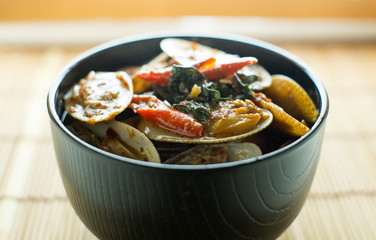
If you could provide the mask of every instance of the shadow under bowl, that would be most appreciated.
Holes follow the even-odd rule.
[[[60,73],[49,91],[47,102],[57,162],[67,195],[76,213],[91,232],[101,239],[268,239],[275,239],[285,231],[302,209],[314,177],[320,154],[324,132],[325,121],[328,113],[329,103],[326,91],[320,80],[305,63],[290,53],[271,44],[251,38],[222,34],[162,34],[139,36],[115,40],[93,48],[82,54],[66,66]],[[139,161],[121,157],[103,151],[85,143],[72,134],[64,125],[62,121],[64,109],[63,97],[69,88],[90,71],[114,71],[126,65],[141,65],[160,53],[159,42],[166,37],[177,37],[191,40],[242,56],[254,56],[272,74],[284,74],[296,80],[309,94],[318,108],[319,118],[308,133],[289,145],[256,158],[221,164],[189,166],[158,164]]]

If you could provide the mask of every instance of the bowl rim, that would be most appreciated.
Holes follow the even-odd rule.
[[[274,156],[286,154],[310,139],[317,132],[319,128],[323,127],[329,111],[329,100],[327,92],[323,84],[314,71],[302,60],[293,54],[271,43],[251,37],[235,34],[215,32],[179,31],[159,31],[132,35],[119,38],[100,44],[89,49],[80,54],[67,63],[60,71],[55,78],[50,87],[47,97],[47,108],[51,123],[55,124],[62,131],[77,143],[97,153],[105,156],[104,161],[113,160],[146,167],[177,170],[193,170],[216,169],[229,168],[249,164],[255,164],[266,161],[272,161]],[[239,161],[215,164],[199,165],[179,165],[155,163],[136,160],[116,155],[97,148],[83,141],[77,137],[67,129],[56,112],[55,103],[57,90],[65,76],[68,72],[82,61],[94,54],[116,46],[149,39],[159,39],[169,37],[187,37],[220,39],[239,42],[253,45],[264,48],[283,56],[290,60],[299,67],[308,75],[315,86],[319,94],[321,102],[321,109],[317,120],[308,132],[304,135],[288,145],[274,151],[252,158]]]

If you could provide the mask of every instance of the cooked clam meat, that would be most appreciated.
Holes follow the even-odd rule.
[[[211,136],[221,137],[232,136],[243,134],[249,132],[259,126],[259,122],[272,116],[264,113],[262,109],[257,107],[251,100],[245,100],[235,99],[237,100],[221,101],[218,107],[212,111],[210,119],[208,123],[208,135]]]

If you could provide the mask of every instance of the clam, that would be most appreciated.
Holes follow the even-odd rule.
[[[270,74],[264,67],[259,64],[255,63],[256,64],[249,65],[238,71],[237,75],[241,78],[244,83],[248,85],[249,89],[256,91],[260,91],[271,86],[272,82],[272,79]]]
[[[295,81],[287,76],[278,74],[279,75],[272,75],[272,82],[271,86],[265,89],[264,93],[270,98],[278,105],[282,107],[285,111],[295,118],[299,120],[303,120],[304,119],[307,123],[312,124],[316,121],[318,116],[318,112],[315,105],[310,97],[306,91]]]
[[[263,109],[263,116],[258,123],[255,128],[253,128],[246,132],[234,135],[218,136],[220,137],[212,136],[206,136],[195,138],[184,137],[167,130],[161,128],[146,120],[142,118],[139,123],[137,129],[143,133],[150,139],[157,141],[168,142],[183,143],[196,144],[200,144],[219,143],[232,141],[241,139],[257,133],[261,131],[270,125],[273,121],[273,117],[271,113],[267,110]]]
[[[183,152],[167,160],[162,163],[169,164],[185,164],[189,165],[194,164],[206,164],[219,163],[232,162],[251,158],[256,157],[261,155],[262,153],[260,149],[256,144],[248,142],[238,143],[214,144],[207,144],[199,145]]]
[[[181,39],[173,38],[168,38],[161,41],[160,46],[163,52],[175,60],[179,63],[183,65],[187,65],[191,66],[199,62],[202,62],[212,57],[216,59],[216,64],[227,63],[238,60],[240,56],[227,53],[218,49],[213,48],[191,41]],[[259,64],[251,64],[238,71],[238,74],[244,82],[248,85],[250,89],[258,91],[262,90],[267,87],[271,86],[271,77],[268,71],[263,67]]]
[[[110,121],[117,115],[127,108],[132,99],[133,91],[133,85],[132,80],[127,73],[123,71],[113,72],[97,72],[91,71],[88,75],[71,88],[64,97],[66,111],[73,117],[79,120],[87,123],[93,125],[99,122]]]
[[[95,125],[87,125],[91,132],[92,132],[98,137],[102,139],[102,149],[123,156],[130,158],[151,162],[160,163],[160,158],[159,154],[157,150],[151,141],[142,133],[135,128],[129,125],[119,121],[114,120],[110,123],[98,123]]]
[[[260,93],[253,96],[252,100],[255,104],[261,108],[269,110],[273,116],[273,121],[271,127],[284,134],[293,137],[299,137],[307,133],[310,129],[303,123],[299,121],[287,113],[280,107],[267,99],[263,94]]]
[[[160,46],[164,53],[165,53],[176,61],[182,65],[187,65],[191,66],[199,62],[201,62],[213,57],[216,59],[216,63],[221,63],[228,62],[229,58],[230,59],[240,58],[236,55],[229,54],[220,50],[203,45],[195,42],[182,39],[172,38],[166,38],[161,41]]]

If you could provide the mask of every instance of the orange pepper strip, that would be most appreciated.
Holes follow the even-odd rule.
[[[194,118],[187,114],[177,110],[169,106],[155,96],[153,95],[133,95],[132,103],[129,105],[136,113],[140,115],[147,120],[162,128],[183,136],[193,138],[197,138],[203,136],[203,125]]]
[[[258,92],[260,93],[253,93],[253,96],[259,98],[260,98],[269,103],[273,101],[269,98],[267,97],[266,96],[266,95],[262,93]]]
[[[213,58],[210,58],[202,62],[197,63],[192,66],[196,68],[200,71],[204,69],[213,67],[216,61],[216,59],[212,57]]]

